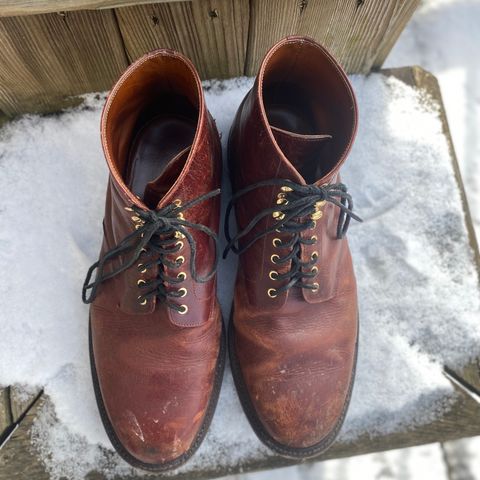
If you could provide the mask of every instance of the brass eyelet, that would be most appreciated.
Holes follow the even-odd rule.
[[[174,235],[176,239],[184,239],[185,237],[186,236],[179,231],[175,231],[175,235]]]
[[[179,298],[182,298],[186,296],[188,292],[186,288],[183,287],[178,290],[178,293],[180,293]]]
[[[179,272],[177,276],[178,279],[182,281],[184,281],[185,280],[187,276],[185,272]]]
[[[285,214],[284,213],[279,211],[276,211],[272,213],[272,217],[275,219],[279,220],[283,220],[285,218]]]
[[[139,304],[143,306],[147,304],[147,299],[140,295],[139,297],[138,295]],[[143,299],[143,300],[140,299],[144,298]]]
[[[272,255],[271,256],[271,262],[275,264],[276,264],[279,259],[280,259],[279,255],[275,254],[274,254]]]
[[[282,186],[281,189],[282,192],[290,192],[294,190],[291,187],[287,186]]]
[[[312,235],[310,239],[310,241],[313,241],[311,242],[316,243],[318,239],[319,238],[315,235]]]
[[[179,265],[179,266],[182,265],[185,261],[185,260],[184,256],[179,256],[175,259],[175,263]]]
[[[276,298],[278,294],[277,295],[277,290],[272,288],[271,288],[269,289],[268,289],[267,293],[270,298]]]
[[[313,266],[310,272],[312,274],[316,275],[318,272],[318,268],[317,266]]]
[[[140,288],[141,286],[146,284],[146,281],[142,279],[139,279],[137,282],[137,284]]]
[[[311,285],[315,288],[312,289],[312,292],[317,292],[319,288],[319,284],[315,282],[316,283],[314,283]]]
[[[276,280],[278,279],[278,275],[279,275],[277,271],[273,270],[269,272],[269,278],[272,280]]]
[[[173,203],[176,207],[180,207],[182,204],[182,200],[180,199],[175,199],[173,202]]]
[[[183,212],[179,212],[177,215],[177,218],[182,220],[186,220],[185,219]]]
[[[311,260],[317,260],[318,258],[318,253],[319,252],[316,251],[312,252],[311,256]]]
[[[140,228],[144,225],[140,224],[135,224],[135,230],[141,229]]]
[[[135,215],[133,215],[132,217],[131,215],[131,220],[135,222],[142,222],[142,219],[139,217]]]
[[[184,246],[184,242],[180,240],[176,242],[175,245],[175,246],[179,246],[178,250],[181,250]]]
[[[281,239],[277,238],[274,238],[272,241],[273,246],[278,248],[281,247],[282,242]]]
[[[137,267],[140,273],[144,273],[148,270],[147,269],[144,265],[140,263],[140,264],[137,265]]]
[[[317,220],[312,219],[312,227],[311,225],[310,229],[315,229],[317,224],[316,221]]]
[[[289,201],[286,198],[282,197],[280,198],[278,198],[276,202],[277,205],[288,205]]]
[[[144,248],[142,247],[140,251],[140,253],[147,253],[147,252],[146,248]]]
[[[188,312],[188,306],[186,305],[180,305],[181,310],[178,311],[179,314],[184,315]]]
[[[134,212],[134,209],[130,207],[124,207],[124,211],[125,210],[129,212]]]

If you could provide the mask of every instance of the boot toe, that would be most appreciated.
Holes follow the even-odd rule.
[[[139,462],[153,466],[159,466],[181,460],[182,456],[189,451],[199,430],[199,422],[193,417],[187,417],[172,419],[165,418],[164,410],[160,408],[147,411],[142,410],[135,412],[129,409],[125,410],[119,417],[112,421],[112,425],[119,442],[129,455]],[[163,403],[167,406],[172,400]],[[203,418],[201,414],[197,416]]]
[[[346,394],[330,393],[322,392],[322,382],[318,382],[317,388],[312,389],[312,385],[315,379],[309,378],[298,378],[280,383],[268,382],[263,382],[252,389],[251,399],[259,421],[266,432],[278,443],[292,449],[305,449],[328,441],[329,437],[334,436],[341,421],[345,403]],[[346,392],[348,385],[341,389]]]

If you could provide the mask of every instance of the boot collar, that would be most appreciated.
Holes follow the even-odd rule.
[[[151,61],[159,57],[168,57],[176,59],[184,65],[188,70],[196,92],[196,101],[198,105],[198,119],[196,133],[183,169],[175,182],[159,202],[157,209],[164,207],[175,200],[182,185],[191,174],[191,169],[193,161],[200,153],[209,136],[208,127],[209,118],[205,103],[200,79],[193,65],[188,58],[177,52],[167,49],[159,49],[148,54],[132,64],[123,74],[114,86],[109,95],[102,112],[101,121],[101,136],[102,146],[109,170],[112,183],[122,200],[125,206],[135,206],[144,210],[149,210],[146,205],[129,190],[118,167],[120,159],[115,157],[111,143],[112,132],[111,125],[113,120],[111,111],[116,102],[123,102],[126,88],[125,83],[140,71]]]

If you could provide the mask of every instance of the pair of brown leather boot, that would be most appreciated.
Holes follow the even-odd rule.
[[[103,423],[116,450],[129,464],[149,470],[164,470],[182,465],[199,447],[212,419],[222,380],[226,347],[221,313],[216,296],[217,234],[220,215],[221,150],[217,129],[206,107],[199,78],[191,62],[176,52],[160,49],[141,58],[124,73],[108,97],[101,120],[102,143],[110,172],[104,223],[104,238],[99,260],[89,269],[83,292],[84,301],[90,304],[90,353],[95,392]],[[226,227],[227,249],[241,255],[229,332],[229,348],[233,375],[246,415],[261,440],[275,451],[290,458],[316,456],[332,443],[343,421],[352,388],[358,339],[356,284],[348,245],[344,236],[353,213],[351,199],[338,174],[352,144],[357,126],[357,110],[354,94],[345,74],[328,52],[311,39],[290,36],[273,47],[265,57],[253,87],[240,106],[229,136],[228,158],[234,194],[227,209]],[[234,207],[239,233],[229,233],[229,216]]]

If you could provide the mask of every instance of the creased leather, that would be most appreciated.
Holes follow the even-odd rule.
[[[132,456],[142,462],[157,465],[178,458],[190,448],[204,420],[214,384],[215,369],[220,350],[221,314],[215,293],[216,279],[200,284],[193,280],[189,269],[190,250],[186,240],[181,251],[172,256],[183,255],[186,260],[180,269],[166,271],[170,277],[185,271],[186,279],[180,286],[187,288],[188,294],[180,300],[190,308],[185,315],[177,314],[156,298],[149,299],[146,305],[139,305],[137,280],[155,278],[159,268],[152,268],[141,274],[136,264],[124,272],[101,284],[90,313],[94,360],[103,401],[111,424],[120,442]],[[134,127],[132,118],[137,118],[143,105],[154,99],[155,88],[173,88],[177,94],[184,94],[198,109],[198,123],[192,147],[180,154],[184,167],[167,169],[169,189],[158,205],[158,209],[178,199],[184,203],[220,187],[221,154],[219,137],[213,121],[206,108],[199,78],[191,63],[184,56],[169,50],[159,50],[146,55],[129,67],[114,87],[107,100],[102,117],[102,142],[110,173],[106,199],[102,255],[134,231],[134,223],[125,207],[148,208],[128,188],[124,180],[128,142]],[[219,198],[213,198],[183,212],[186,219],[218,231],[219,215]],[[197,244],[197,268],[200,275],[205,275],[212,267],[215,255],[214,245],[205,235],[192,229],[191,233]],[[158,179],[154,190],[164,193]],[[109,268],[116,268],[123,259],[119,259]]]
[[[269,271],[275,270],[283,273],[291,268],[287,263],[280,269],[271,262],[271,254],[285,255],[289,250],[275,248],[271,241],[286,234],[272,233],[258,241],[241,256],[236,280],[233,319],[235,330],[235,351],[245,384],[259,420],[271,437],[283,445],[295,448],[309,447],[320,442],[332,431],[342,415],[351,381],[356,348],[358,307],[355,278],[347,240],[335,238],[339,209],[327,203],[315,228],[302,233],[303,238],[318,237],[316,245],[302,247],[302,260],[307,261],[315,250],[318,254],[318,291],[294,288],[271,299],[267,294],[268,288],[276,288],[283,283],[269,278]],[[331,122],[325,112],[314,112],[323,130],[318,131],[332,136],[325,149],[321,149],[317,159],[320,178],[315,179],[318,185],[338,181],[338,171],[348,155],[356,130],[357,118],[355,98],[346,76],[330,54],[312,40],[302,37],[289,37],[277,44],[267,53],[253,87],[239,107],[229,138],[229,163],[234,192],[263,180],[282,177],[304,185],[305,181],[288,156],[300,154],[304,145],[291,145],[295,138],[279,138],[269,124],[263,101],[263,90],[272,77],[277,76],[286,82],[294,71],[300,87],[312,93],[311,100],[314,110],[317,100],[315,82],[320,81],[329,88],[322,89],[337,110]],[[235,211],[239,230],[243,229],[256,214],[275,205],[279,187],[257,189],[242,197],[236,205]],[[245,244],[254,236],[276,222],[268,216],[240,244]]]

